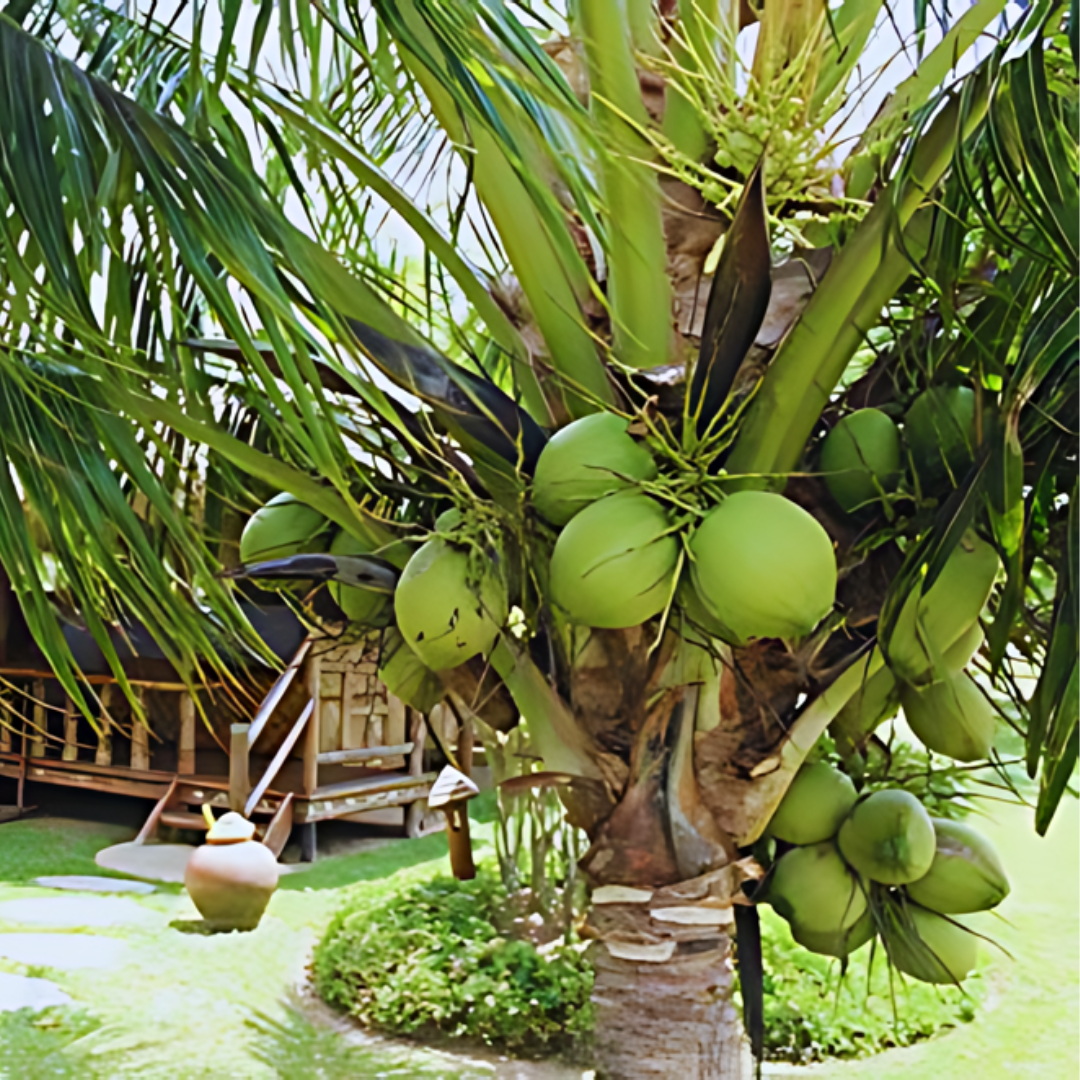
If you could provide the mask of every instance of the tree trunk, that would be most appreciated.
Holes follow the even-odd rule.
[[[612,1080],[749,1080],[753,1075],[750,1051],[733,998],[734,973],[730,938],[721,934],[710,939],[682,944],[666,962],[641,962],[614,957],[603,942],[592,945],[595,979],[593,999],[596,1009],[596,1052],[603,1069],[600,1075]]]

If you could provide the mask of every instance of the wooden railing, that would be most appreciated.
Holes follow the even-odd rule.
[[[250,816],[289,756],[300,736],[311,720],[315,707],[315,700],[309,700],[304,710],[289,732],[261,778],[248,797],[243,808],[244,816]]]

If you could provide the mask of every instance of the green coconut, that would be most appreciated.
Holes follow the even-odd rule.
[[[789,787],[769,824],[769,831],[776,838],[793,844],[806,845],[821,842],[834,836],[858,799],[854,785],[849,777],[823,761],[802,766]]]
[[[710,639],[729,641],[736,639],[733,632],[721,623],[705,604],[699,595],[692,573],[683,575],[677,593],[677,601],[683,617],[683,636],[692,641],[707,644]]]
[[[905,437],[915,471],[924,490],[941,486],[951,479],[955,486],[973,463],[977,437],[975,393],[968,387],[932,387],[922,393],[911,405],[905,418]]]
[[[841,755],[848,758],[863,745],[867,737],[883,723],[896,715],[900,707],[899,687],[895,678],[887,667],[882,666],[863,682],[855,693],[845,704],[830,725],[829,730]],[[871,658],[878,653],[876,649]]]
[[[898,429],[892,419],[878,409],[866,408],[854,412],[841,419],[828,434],[822,447],[820,463],[826,485],[838,504],[845,512],[850,513],[877,501],[882,490],[889,491],[895,487],[901,473],[901,449]]]
[[[796,921],[789,924],[792,937],[800,946],[814,953],[844,959],[874,938],[875,932],[875,924],[871,913],[868,909],[855,924],[846,930],[825,932],[809,930]]]
[[[970,633],[988,599],[1000,565],[997,553],[990,545],[969,532],[961,541],[949,557],[931,588],[923,596],[914,591],[906,599],[887,645],[888,664],[897,678],[910,683],[928,682],[949,672],[943,658],[947,651]]]
[[[956,984],[961,982],[975,969],[978,953],[978,938],[964,927],[938,914],[909,904],[907,910],[912,924],[902,932],[895,927],[885,934],[886,948],[890,959],[898,970],[920,981],[937,984]]]
[[[445,697],[445,691],[439,679],[408,646],[396,628],[391,628],[384,634],[378,676],[389,692],[406,704],[424,713],[428,712]]]
[[[394,602],[397,624],[405,640],[426,666],[436,671],[456,667],[478,654],[490,652],[509,612],[505,586],[491,564],[480,559],[470,559],[469,552],[436,537],[423,544],[408,562],[397,585]]]
[[[558,526],[566,525],[577,513],[604,496],[629,488],[637,481],[652,479],[657,475],[657,466],[651,454],[627,433],[628,421],[614,414],[601,412],[575,421],[555,434],[544,448],[537,462],[533,480],[533,502],[539,512],[549,521]]]
[[[915,797],[906,791],[891,789],[877,791],[859,802],[840,828],[838,838],[840,851],[849,864],[862,875],[883,884],[898,885],[917,880],[926,874],[932,865],[935,852],[935,836],[933,824],[927,812]]]
[[[980,625],[977,621],[952,645],[944,651],[943,658],[945,669],[950,675],[958,673],[968,666],[971,661],[981,648],[985,640],[985,635]]]
[[[826,934],[839,933],[854,926],[867,911],[867,900],[861,883],[845,864],[831,840],[789,850],[776,862],[767,889],[767,900],[780,915],[803,932]]]
[[[735,645],[753,638],[794,638],[808,633],[831,610],[835,597],[837,571],[832,543],[824,529],[809,513],[781,495],[757,491],[742,491],[729,496],[705,517],[691,539],[693,585],[703,603],[722,625],[730,628]]]
[[[933,863],[927,874],[907,886],[908,896],[921,906],[942,914],[963,914],[988,910],[998,905],[1010,892],[1009,881],[995,848],[987,838],[966,824],[945,819],[935,818],[936,850]]]
[[[635,492],[626,492],[597,501],[575,516],[558,537],[549,566],[552,597],[574,622],[598,628],[623,628],[641,624],[663,610],[671,593],[679,549],[677,539],[669,533],[671,525],[667,512],[657,501]]]
[[[388,595],[334,581],[329,586],[331,596],[351,622],[373,627],[386,626],[392,615],[392,606]],[[370,554],[372,548],[345,531],[340,531],[330,544],[329,553],[333,555],[354,556]]]
[[[965,673],[959,673],[925,687],[904,686],[901,691],[901,701],[909,726],[926,748],[961,762],[972,762],[987,759],[996,733],[997,719],[994,708],[977,686]]]
[[[245,565],[289,557],[296,554],[325,552],[329,541],[330,522],[324,515],[300,502],[288,493],[282,493],[272,499],[249,519],[241,536],[239,548],[240,560]]]

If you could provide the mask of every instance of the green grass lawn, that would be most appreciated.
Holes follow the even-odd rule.
[[[327,858],[298,873],[285,875],[259,928],[252,933],[207,935],[191,931],[199,916],[181,886],[163,885],[154,894],[130,898],[156,917],[148,925],[108,927],[88,932],[125,939],[131,962],[114,970],[38,970],[0,958],[0,971],[50,978],[75,999],[76,1006],[37,1016],[0,1014],[0,1078],[14,1080],[69,1076],[84,1080],[120,1076],[174,1080],[275,1077],[334,1080],[350,1077],[490,1077],[494,1070],[482,1063],[462,1067],[444,1055],[383,1045],[350,1048],[339,1036],[319,1031],[283,1005],[289,994],[305,980],[305,965],[312,945],[340,901],[340,887],[364,880],[375,895],[391,888],[394,875],[422,878],[450,871],[444,836],[434,835],[420,840],[393,842],[363,853]],[[130,837],[130,829],[51,819],[34,819],[0,825],[0,901],[69,895],[31,885],[32,878],[45,874],[102,874],[92,859],[98,849]],[[474,823],[477,853],[491,852],[491,824]],[[51,928],[4,923],[0,917],[0,932],[46,931]]]
[[[0,971],[49,977],[75,999],[75,1006],[36,1016],[0,1014],[0,1079],[5,1080],[69,1077],[91,1080],[125,1076],[179,1080],[232,1077],[340,1080],[356,1077],[491,1077],[494,1067],[384,1043],[357,1046],[313,1026],[282,1003],[303,979],[309,950],[341,900],[341,888],[362,880],[373,897],[393,888],[395,874],[418,879],[449,871],[444,837],[437,835],[417,841],[394,842],[363,853],[325,858],[306,871],[285,876],[260,927],[254,933],[210,936],[190,932],[197,913],[180,886],[161,886],[155,894],[131,899],[154,917],[148,925],[105,928],[90,932],[124,938],[132,961],[114,970],[35,970],[0,959]],[[983,968],[987,1001],[975,1020],[940,1038],[860,1062],[782,1071],[841,1080],[955,1080],[1073,1079],[1078,1075],[1080,904],[1080,810],[1068,800],[1045,841],[1034,836],[1027,812],[1004,808],[986,829],[996,838],[1015,887],[999,918],[990,916],[983,929],[1012,953],[1013,959],[988,951]],[[101,873],[92,860],[97,849],[131,836],[123,827],[33,819],[0,826],[0,900],[64,895],[30,884],[41,874]],[[491,855],[491,821],[473,824],[478,855]],[[49,929],[0,923],[0,932]]]

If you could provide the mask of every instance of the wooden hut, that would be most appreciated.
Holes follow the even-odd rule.
[[[22,808],[28,781],[153,799],[155,804],[138,838],[147,842],[163,827],[204,829],[201,804],[241,811],[257,822],[265,841],[279,853],[294,827],[299,827],[303,858],[315,857],[315,823],[336,818],[359,819],[373,811],[398,807],[406,833],[418,833],[436,766],[425,717],[389,694],[377,675],[379,635],[346,632],[309,635],[287,608],[252,608],[252,623],[286,665],[280,673],[258,668],[247,675],[247,695],[222,685],[204,685],[193,696],[152,643],[136,633],[118,636],[125,674],[140,696],[149,724],[139,723],[88,633],[64,628],[84,678],[96,691],[98,732],[70,701],[31,638],[9,588],[0,591],[0,776],[15,780],[17,805]]]

